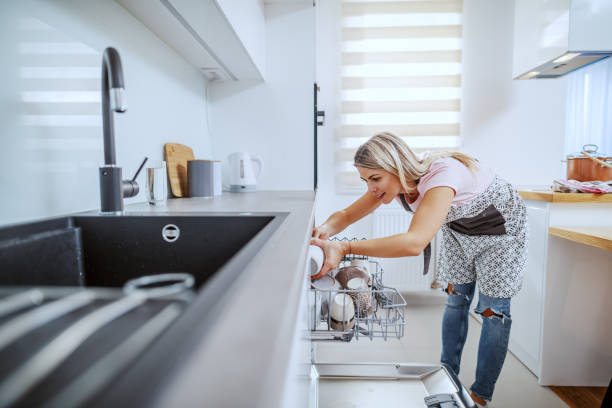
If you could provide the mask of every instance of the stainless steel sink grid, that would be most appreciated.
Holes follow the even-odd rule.
[[[403,337],[406,324],[405,320],[404,309],[407,303],[401,294],[394,288],[388,287],[383,284],[383,269],[378,262],[365,256],[351,254],[344,257],[341,261],[339,268],[348,265],[354,260],[365,260],[376,267],[371,273],[372,277],[372,287],[364,290],[322,290],[313,288],[309,290],[315,293],[313,307],[315,311],[322,306],[318,302],[319,295],[322,300],[327,300],[327,305],[331,304],[331,300],[334,295],[339,293],[356,294],[357,301],[356,310],[362,309],[359,294],[371,294],[371,313],[363,314],[356,313],[354,327],[346,330],[336,330],[331,327],[331,317],[329,312],[323,313],[317,322],[316,313],[311,313],[309,324],[311,331],[311,338],[316,341],[329,340],[351,341],[353,338],[358,339],[363,336],[371,340],[376,337],[386,339]]]

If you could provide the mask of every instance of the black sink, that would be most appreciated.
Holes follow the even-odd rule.
[[[199,348],[211,325],[223,310],[225,297],[238,277],[286,217],[286,213],[184,213],[174,214],[105,216],[76,215],[0,228],[0,302],[11,303],[15,293],[45,292],[45,299],[31,302],[10,314],[0,312],[0,335],[19,336],[0,347],[0,356],[5,364],[0,371],[0,405],[5,405],[7,398],[18,406],[40,406],[68,395],[71,406],[150,406],[155,396],[171,383],[174,376]],[[162,298],[150,298],[119,317],[115,317],[80,340],[80,344],[47,372],[28,363],[42,352],[49,353],[48,345],[79,325],[79,333],[99,319],[102,311],[119,303],[130,302],[137,294],[127,295],[120,288],[133,277],[184,271],[194,276],[197,293],[190,291]],[[95,300],[58,315],[48,312],[55,302],[68,302],[70,296],[93,292]],[[18,328],[27,326],[14,324],[14,319],[25,319],[31,323],[30,311],[38,313],[36,324],[20,335]],[[173,317],[161,316],[173,307]],[[41,309],[51,318],[43,322]],[[46,358],[40,360],[47,364],[55,360]]]
[[[277,217],[284,214],[255,214],[249,215],[188,213],[176,215],[71,216],[0,229],[0,286],[21,285],[121,287],[130,279],[146,275],[174,272],[185,272],[193,275],[198,289],[251,240],[259,248],[265,241],[268,234],[258,240],[252,239]]]

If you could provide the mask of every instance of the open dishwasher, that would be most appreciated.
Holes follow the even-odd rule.
[[[309,290],[308,303],[308,320],[311,342],[310,406],[320,408],[343,407],[377,407],[394,404],[410,407],[449,408],[476,407],[468,392],[451,369],[440,363],[417,363],[413,362],[373,363],[352,362],[348,363],[320,363],[315,360],[317,343],[323,341],[349,342],[367,338],[399,339],[404,336],[406,327],[405,310],[407,303],[397,289],[383,285],[383,269],[379,262],[364,256],[350,254],[343,258],[338,268],[330,272],[331,281],[324,286],[313,284]],[[347,278],[339,275],[353,272],[353,268],[363,269],[366,275],[362,275],[369,283],[358,288],[348,284]],[[344,308],[338,313],[336,299],[348,296],[352,301],[352,307]]]

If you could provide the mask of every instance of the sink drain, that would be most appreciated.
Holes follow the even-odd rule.
[[[174,242],[179,238],[180,234],[180,230],[176,225],[172,224],[168,224],[163,227],[162,232],[162,238],[167,242]]]

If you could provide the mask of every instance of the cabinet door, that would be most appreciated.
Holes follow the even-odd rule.
[[[536,67],[560,56],[568,50],[569,32],[569,12],[570,0],[516,0],[515,4],[513,78],[528,72]]]
[[[542,324],[542,314],[544,295],[544,283],[547,261],[546,257],[548,241],[549,204],[537,201],[526,201],[527,207],[529,230],[528,256],[522,289],[512,300],[511,308],[512,320],[512,325],[509,348],[534,374],[539,375],[540,367],[540,351]]]
[[[257,0],[244,0],[237,6],[237,2],[210,0],[169,0],[161,1],[139,0],[116,0],[162,40],[210,79],[255,80],[259,81],[263,79],[265,48],[265,23],[263,7]]]

